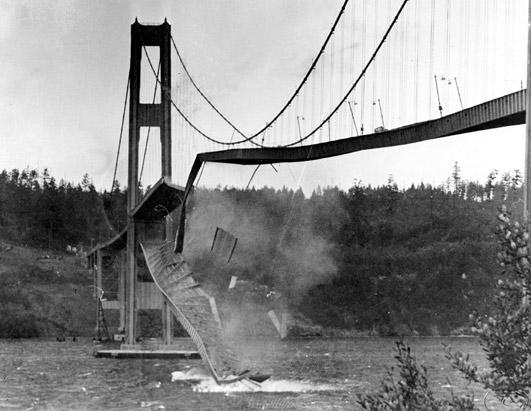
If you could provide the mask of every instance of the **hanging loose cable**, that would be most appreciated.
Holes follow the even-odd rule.
[[[464,109],[463,104],[459,87],[457,80],[457,77],[454,77],[454,80],[457,91],[458,96],[461,108],[462,111]]]
[[[381,103],[379,98],[377,99],[378,103],[381,120],[382,126],[385,130],[385,126],[383,113]]]
[[[245,190],[249,190],[248,189],[254,177],[258,170],[261,166],[261,164],[258,164],[254,170],[246,187]]]
[[[351,103],[352,102],[348,101],[348,105],[350,110],[351,115],[354,126],[355,127],[356,135],[359,136],[359,134],[357,126],[354,115],[354,112],[352,108]]]
[[[443,108],[441,104],[439,92],[437,76],[435,75],[434,74],[434,78],[435,84],[437,97],[438,103],[438,107],[440,114],[441,119],[443,115]]]
[[[196,187],[198,186],[202,176],[205,168],[206,166],[206,162],[203,162],[201,167],[200,172],[195,185],[196,185]]]

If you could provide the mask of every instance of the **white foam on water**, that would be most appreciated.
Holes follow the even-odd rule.
[[[261,383],[256,383],[245,379],[231,384],[217,384],[213,378],[209,378],[200,381],[192,387],[195,392],[214,392],[226,393],[249,392],[266,392],[271,393],[300,392],[323,391],[335,391],[340,388],[332,385],[312,383],[308,381],[284,380],[279,380],[269,379]]]
[[[182,371],[175,371],[171,373],[171,382],[178,381],[197,381],[213,379],[212,378],[209,373],[205,370],[201,368],[197,367],[193,367]]]
[[[245,379],[228,384],[218,384],[212,376],[205,369],[198,367],[194,367],[180,371],[175,371],[171,373],[171,378],[172,382],[179,381],[188,381],[193,383],[192,388],[194,392],[227,393],[252,392],[284,393],[289,392],[296,392],[301,393],[315,391],[336,391],[342,389],[336,385],[312,383],[306,380],[277,380],[270,378],[261,383],[255,382],[248,379]]]

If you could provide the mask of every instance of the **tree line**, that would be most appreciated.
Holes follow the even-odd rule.
[[[502,174],[492,171],[483,183],[464,181],[456,164],[446,183],[439,186],[421,184],[399,189],[391,176],[386,185],[374,187],[355,180],[349,190],[341,190],[336,187],[317,188],[308,197],[300,190],[263,188],[239,189],[229,187],[197,190],[193,196],[187,228],[196,264],[201,268],[210,269],[200,256],[210,246],[208,232],[201,237],[196,231],[208,231],[201,222],[207,214],[211,226],[218,225],[240,237],[233,264],[217,268],[219,281],[230,275],[264,284],[284,295],[288,306],[318,324],[342,328],[369,330],[379,334],[447,334],[466,324],[470,308],[482,313],[488,312],[496,279],[495,242],[494,233],[496,210],[504,203],[517,219],[522,215],[521,175],[518,171]],[[0,234],[4,240],[43,248],[64,249],[68,244],[89,247],[114,235],[126,224],[126,190],[116,183],[111,191],[98,192],[86,174],[78,184],[54,179],[48,172],[25,169],[0,172]],[[203,238],[201,247],[192,247],[197,238]],[[230,214],[234,214],[232,220],[221,216]]]
[[[85,173],[80,183],[76,184],[62,180],[58,181],[45,169],[41,172],[34,169],[14,170],[9,171],[3,170],[0,174],[0,225],[3,239],[19,244],[51,249],[64,249],[68,245],[89,247],[105,239],[124,227],[126,222],[125,203],[126,194],[116,182],[112,192],[98,192]]]

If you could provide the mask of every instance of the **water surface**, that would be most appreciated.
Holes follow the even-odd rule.
[[[261,387],[241,385],[220,387],[207,380],[172,380],[172,372],[179,371],[181,376],[200,365],[200,360],[99,359],[92,356],[94,347],[89,339],[78,342],[59,342],[43,340],[0,340],[0,409],[47,410],[244,410],[252,409],[345,410],[357,409],[356,394],[375,390],[388,367],[394,365],[393,353],[394,338],[370,338],[330,339],[321,338],[278,341],[253,340],[243,354],[244,361],[256,364],[253,368],[272,373],[273,377]],[[466,386],[466,382],[450,367],[444,356],[443,343],[450,344],[460,351],[470,353],[472,358],[482,367],[487,366],[476,339],[469,338],[409,338],[409,342],[418,358],[426,367],[438,396],[449,396],[449,389],[462,393],[466,389],[474,393],[479,407],[486,402],[491,409],[512,409],[498,403],[493,396],[477,386]]]

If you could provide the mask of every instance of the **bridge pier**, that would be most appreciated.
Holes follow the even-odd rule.
[[[136,344],[137,330],[137,309],[136,304],[139,249],[139,221],[134,215],[133,211],[139,203],[139,140],[141,127],[156,127],[160,128],[161,150],[161,177],[171,179],[171,33],[171,27],[166,21],[159,26],[143,25],[135,20],[131,27],[130,84],[129,140],[128,169],[128,195],[127,199],[128,225],[126,254],[127,264],[125,327],[125,343],[131,345]],[[141,61],[145,46],[154,46],[159,47],[161,74],[160,84],[161,88],[161,102],[157,104],[146,104],[140,103],[141,70]],[[167,321],[168,314],[163,304],[163,333],[166,337],[165,341],[169,342],[167,337],[171,330],[171,321]]]
[[[166,296],[159,291],[149,277],[144,266],[143,254],[139,252],[140,244],[170,240],[173,236],[173,228],[168,214],[179,206],[185,190],[171,183],[171,27],[166,20],[160,25],[142,25],[136,20],[131,26],[131,47],[129,81],[129,127],[128,160],[127,227],[115,237],[106,243],[99,245],[89,253],[89,260],[95,277],[95,286],[102,288],[101,277],[103,269],[102,256],[104,252],[112,254],[119,263],[117,278],[119,284],[117,298],[113,301],[102,302],[102,308],[120,310],[118,331],[125,333],[121,350],[128,355],[144,357],[143,351],[149,350],[151,357],[158,352],[163,356],[195,355],[188,341],[173,338],[173,314],[170,309]],[[139,188],[139,144],[141,127],[156,127],[160,129],[161,149],[161,179],[142,197]],[[141,60],[146,46],[159,47],[160,65],[159,83],[161,91],[160,103],[146,104],[140,102],[141,74]],[[149,339],[142,343],[138,341],[139,333],[138,310],[155,310],[161,312],[162,334],[160,339]],[[121,357],[116,352],[110,353],[104,350],[100,356]]]

